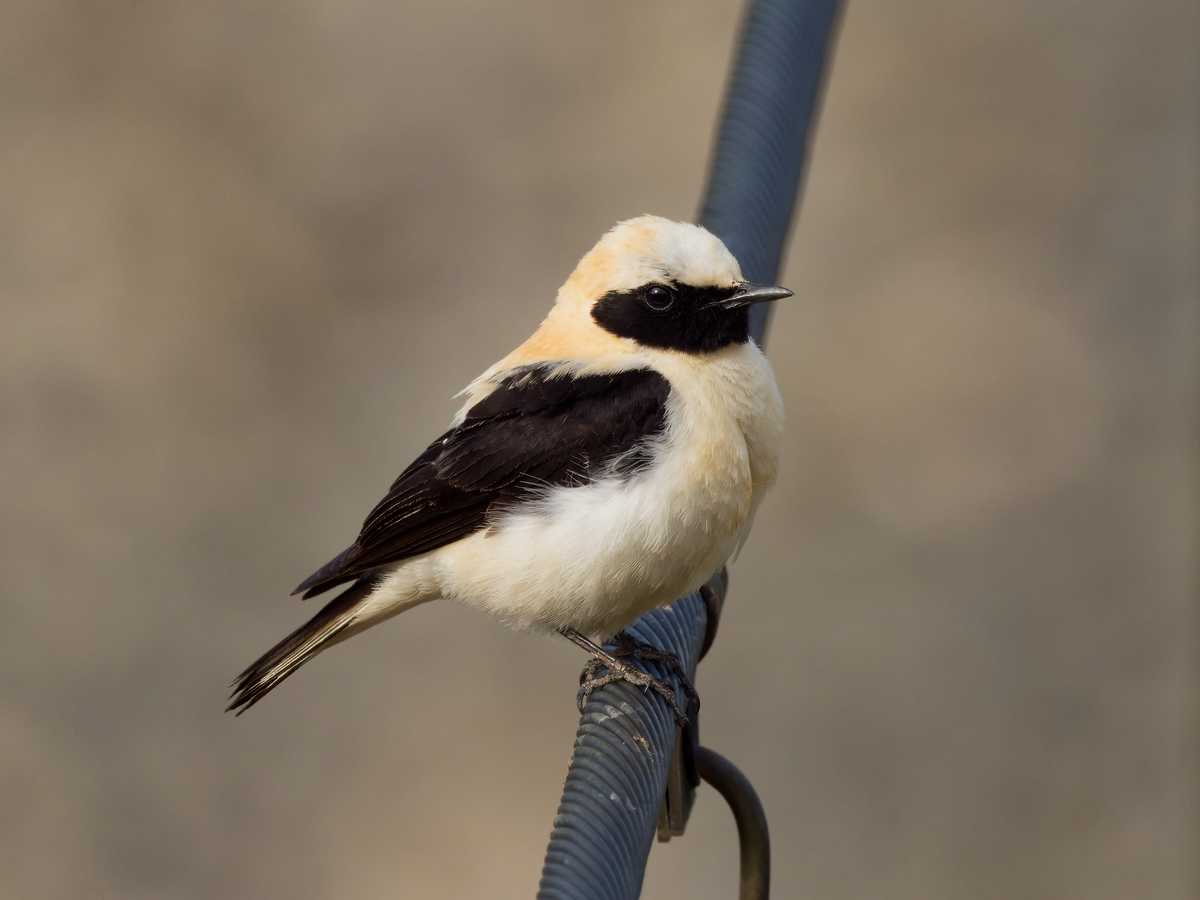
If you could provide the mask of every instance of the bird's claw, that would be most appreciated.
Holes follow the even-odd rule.
[[[664,651],[634,637],[623,631],[616,636],[617,647],[614,653],[594,656],[589,660],[580,677],[581,686],[577,694],[577,705],[582,713],[593,692],[599,687],[619,681],[624,681],[644,689],[650,689],[659,694],[673,711],[677,726],[687,728],[690,722],[688,712],[681,708],[674,690],[668,682],[633,667],[622,661],[619,657],[636,656],[658,662],[678,678],[693,714],[699,709],[699,697],[676,655],[669,651]],[[608,669],[604,675],[597,675],[599,669]]]
[[[693,713],[698,713],[700,706],[700,698],[691,680],[688,676],[678,656],[672,651],[661,649],[636,637],[627,631],[623,630],[616,635],[617,650],[613,655],[617,657],[636,656],[642,659],[658,662],[677,678]]]

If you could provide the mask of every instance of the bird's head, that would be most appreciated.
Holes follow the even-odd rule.
[[[584,256],[558,293],[556,303],[532,337],[478,378],[466,392],[477,400],[479,386],[490,384],[494,376],[520,366],[552,360],[569,361],[573,370],[622,368],[637,349],[701,355],[749,341],[749,306],[792,295],[784,288],[749,284],[743,279],[738,262],[719,239],[702,227],[648,215],[618,223]]]
[[[749,307],[753,304],[791,296],[791,292],[780,287],[752,285],[743,280],[738,262],[719,239],[702,227],[647,215],[619,223],[605,235],[581,261],[559,293],[556,307],[569,316],[589,319],[588,324],[618,338],[631,339],[641,346],[692,353],[707,353],[749,341]]]

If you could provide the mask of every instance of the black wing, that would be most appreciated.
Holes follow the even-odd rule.
[[[526,367],[504,380],[498,388],[469,410],[461,424],[438,439],[398,477],[385,497],[368,516],[355,543],[295,589],[308,599],[374,568],[432,550],[484,528],[491,512],[549,486],[583,484],[606,470],[629,474],[649,461],[645,440],[662,432],[670,385],[662,375],[648,368],[579,377],[550,375],[557,364]]]

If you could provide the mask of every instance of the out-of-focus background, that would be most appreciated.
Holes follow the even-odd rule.
[[[0,887],[6,899],[532,897],[573,739],[579,652],[564,641],[514,633],[477,612],[441,603],[418,609],[320,657],[241,719],[222,712],[232,676],[315,610],[287,593],[348,542],[392,478],[450,419],[454,392],[533,330],[576,260],[615,221],[642,213],[694,217],[740,5],[730,0],[557,4],[471,0],[210,0],[206,2],[19,0],[0,6]],[[705,743],[736,761],[762,791],[772,827],[777,894],[809,898],[1191,898],[1197,890],[1198,536],[1198,10],[1193,0],[852,1],[844,19],[785,281],[799,296],[779,306],[768,346],[790,414],[782,476],[738,562],[718,644],[699,672]],[[727,809],[704,788],[687,837],[653,849],[645,897],[720,898],[736,895],[737,840]]]

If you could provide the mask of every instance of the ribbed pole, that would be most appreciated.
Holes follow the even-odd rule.
[[[816,104],[825,51],[837,8],[836,0],[752,0],[744,19],[739,50],[728,88],[700,221],[726,243],[741,265],[744,277],[755,283],[775,283],[800,185],[810,121]],[[659,696],[619,682],[597,689],[585,709],[539,885],[538,900],[636,900],[658,821],[676,736],[673,715]],[[641,617],[629,630],[637,637],[677,654],[691,678],[705,635],[705,606],[698,593]],[[761,344],[766,330],[765,303],[752,321],[755,339]],[[669,674],[656,664],[635,659],[630,662],[661,679]]]
[[[621,681],[599,688],[590,699],[581,718],[569,773],[553,828],[537,897],[541,900],[632,900],[639,896],[646,863],[656,829],[676,734],[674,715],[658,695]],[[698,592],[675,602],[669,609],[651,611],[628,629],[635,637],[676,652],[689,676],[693,675],[704,632],[704,604]],[[681,698],[678,681],[657,663],[635,660],[635,665],[656,677],[669,680]]]
[[[811,118],[819,98],[820,80],[838,7],[836,0],[758,0],[750,5],[742,26],[741,47],[728,88],[699,222],[722,240],[739,261],[745,278],[753,283],[775,284],[804,172]],[[752,306],[752,329],[761,345],[770,304]]]

